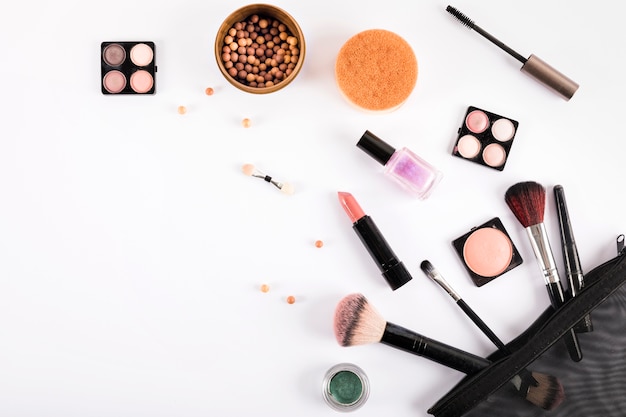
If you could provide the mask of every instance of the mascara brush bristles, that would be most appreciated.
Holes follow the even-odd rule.
[[[272,184],[282,192],[286,194],[293,194],[294,190],[293,186],[289,183],[285,183],[277,181],[270,176],[257,169],[253,164],[244,164],[242,167],[242,172],[247,175],[253,177],[262,179],[267,182]]]
[[[455,17],[459,22],[465,26],[470,29],[474,29],[475,25],[474,21],[454,7],[448,5],[446,9],[449,13]]]

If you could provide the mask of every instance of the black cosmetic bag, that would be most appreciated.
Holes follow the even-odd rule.
[[[530,417],[539,416],[562,417],[626,417],[626,286],[622,285],[626,280],[626,250],[624,246],[624,235],[619,235],[617,256],[585,274],[585,288],[556,311],[551,306],[524,332],[507,345],[511,352],[507,357],[498,352],[490,355],[491,365],[478,373],[465,378],[427,411],[436,417]],[[520,397],[507,382],[515,377],[523,368],[552,375],[558,378],[564,388],[564,399],[557,408],[549,411],[538,407]],[[577,334],[584,358],[579,362],[571,361],[561,337],[590,313],[594,331]]]

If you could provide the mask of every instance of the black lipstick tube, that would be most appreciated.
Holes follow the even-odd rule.
[[[392,289],[396,290],[413,278],[404,265],[398,258],[370,216],[366,215],[353,223],[353,228],[361,241],[379,268],[383,276]]]

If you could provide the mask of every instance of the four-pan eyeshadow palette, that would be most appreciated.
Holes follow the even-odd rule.
[[[101,42],[101,89],[103,94],[155,94],[155,74],[157,70],[155,62],[155,46],[153,42],[141,41],[137,42]]]
[[[508,158],[519,123],[516,121],[476,107],[469,106],[462,125],[458,130],[458,137],[452,153],[455,156],[498,170],[502,171]]]

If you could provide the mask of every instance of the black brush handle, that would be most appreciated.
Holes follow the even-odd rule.
[[[505,345],[495,334],[479,316],[474,312],[464,300],[460,299],[457,302],[457,304],[465,313],[477,326],[496,346],[500,350],[504,353],[510,353],[508,349]]]
[[[388,322],[380,342],[389,346],[426,358],[450,368],[454,369],[469,375],[474,374],[490,365],[490,361],[486,359],[438,341],[429,338],[400,326]]]
[[[575,331],[572,327],[563,337],[571,359],[576,362],[581,361],[583,356],[579,341]],[[565,303],[564,293],[560,282],[547,283],[547,289],[553,306],[556,310]]]
[[[568,280],[571,297],[575,297],[584,288],[584,277],[573,232],[573,228],[571,222],[568,210],[563,187],[557,184],[553,189],[558,216],[562,250],[566,275]],[[593,325],[589,314],[575,326],[575,332],[588,332],[593,331]]]

